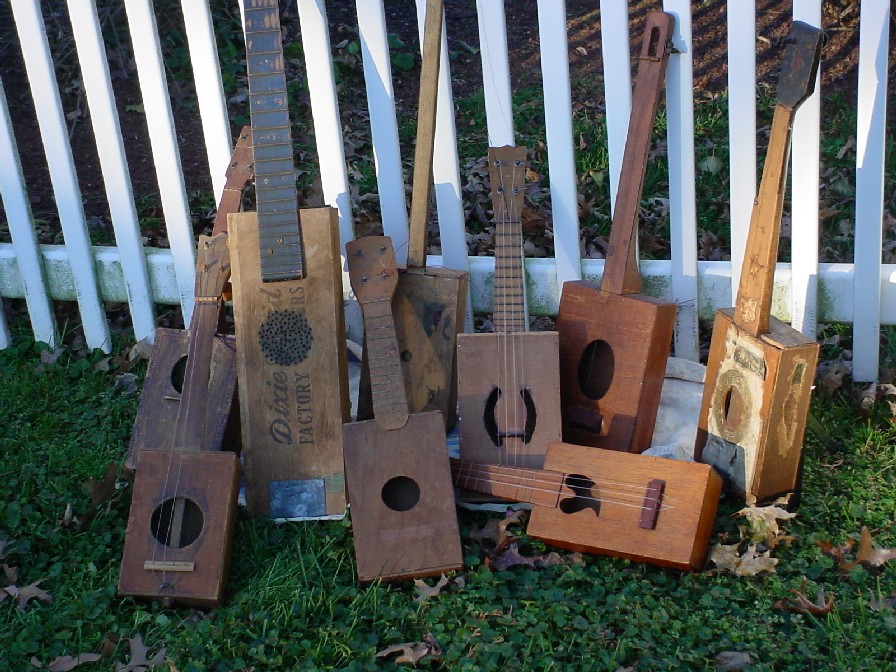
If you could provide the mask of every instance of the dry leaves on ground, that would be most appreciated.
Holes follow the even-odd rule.
[[[43,580],[41,579],[21,588],[13,584],[6,586],[0,593],[0,603],[8,597],[16,598],[18,602],[17,608],[20,612],[25,610],[30,600],[35,599],[48,603],[53,602],[53,596],[48,592],[40,588],[38,584]],[[17,577],[17,571],[15,567],[10,568],[4,565],[4,570],[8,580],[11,575],[14,582]]]
[[[152,657],[148,656],[149,652],[149,648],[145,646],[140,635],[128,639],[130,650],[130,663],[115,662],[115,672],[148,672],[155,666],[164,664],[165,660],[165,648],[160,648]]]
[[[406,642],[390,646],[374,654],[378,658],[383,658],[397,653],[401,654],[393,660],[397,664],[405,663],[415,665],[422,659],[428,656],[437,657],[442,654],[440,646],[431,633],[427,633],[421,642]]]
[[[834,597],[832,596],[826,598],[825,592],[823,588],[819,588],[815,603],[806,595],[806,578],[803,577],[800,589],[791,589],[790,591],[795,597],[791,599],[785,599],[779,600],[774,603],[774,607],[780,609],[795,613],[818,615],[824,615],[833,611]]]
[[[839,567],[844,571],[849,571],[857,564],[861,564],[867,568],[878,568],[885,563],[892,559],[896,558],[896,549],[878,548],[874,546],[871,534],[867,526],[863,526],[861,531],[858,551],[853,561],[848,561],[842,560]]]
[[[415,579],[414,584],[419,594],[414,599],[419,602],[424,602],[431,598],[439,595],[444,587],[449,583],[448,579],[443,573],[434,586],[429,586],[423,579]]]
[[[733,515],[745,518],[749,524],[748,537],[752,543],[763,543],[768,549],[773,549],[782,542],[791,541],[792,537],[784,533],[777,521],[791,520],[796,514],[785,509],[781,505],[787,505],[787,497],[779,499],[767,506],[748,506],[738,511]]]
[[[48,665],[44,666],[36,657],[32,657],[30,662],[35,668],[48,670],[48,672],[68,672],[83,663],[94,662],[101,659],[100,654],[84,653],[76,657],[68,656],[60,656],[51,661]]]
[[[741,544],[725,545],[717,544],[710,549],[709,560],[714,563],[719,571],[727,571],[739,576],[754,576],[762,572],[775,573],[775,567],[778,563],[778,559],[770,557],[770,550],[759,551],[756,545],[751,544],[741,550]]]

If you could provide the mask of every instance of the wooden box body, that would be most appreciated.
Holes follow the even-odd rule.
[[[170,450],[174,436],[173,428],[178,414],[180,399],[178,376],[182,379],[189,345],[189,331],[158,328],[130,441],[125,466],[131,469],[136,468],[137,454],[141,449]],[[205,434],[208,443],[201,448],[212,451],[223,450],[239,452],[239,417],[233,402],[237,382],[235,338],[224,336],[216,338],[212,355]]]
[[[423,271],[400,271],[397,289],[392,301],[392,310],[401,357],[403,375],[410,414],[438,410],[442,412],[446,431],[455,425],[457,413],[457,365],[456,338],[464,323],[468,278],[468,273],[445,268],[428,268]],[[365,347],[359,388],[357,420],[373,419],[372,398],[366,348]]]
[[[466,460],[531,468],[541,468],[549,442],[561,440],[558,350],[558,334],[554,332],[519,332],[515,333],[458,334],[458,390],[460,457]],[[523,430],[529,417],[520,395],[522,388],[527,390],[535,409],[534,430],[528,443],[519,438],[505,438],[499,447],[489,433],[486,417],[489,399],[496,387],[502,390],[492,415],[500,431]]]
[[[637,453],[647,450],[651,443],[676,316],[675,304],[640,294],[622,295],[601,291],[598,285],[587,281],[564,282],[556,325],[560,336],[561,398],[564,442]]]
[[[119,594],[151,600],[161,600],[205,607],[216,607],[222,603],[228,570],[239,487],[239,458],[232,452],[180,452],[143,450],[138,453],[138,460],[118,588]],[[192,501],[202,513],[202,527],[195,541],[179,548],[165,544],[153,535],[152,522],[154,514],[167,500],[181,498]],[[181,567],[182,571],[165,571],[162,562]],[[190,569],[184,569],[185,563],[194,563]],[[148,561],[157,565],[147,568]]]
[[[350,420],[343,313],[341,264],[335,209],[319,208],[299,211],[307,274],[301,279],[264,283],[261,278],[256,213],[231,215],[229,225],[240,392],[242,443],[248,508],[252,513],[281,518],[309,518],[344,515],[346,505],[341,424]]]
[[[729,479],[732,491],[758,501],[764,501],[793,490],[796,486],[806,422],[819,349],[817,343],[776,318],[770,318],[769,332],[757,338],[740,329],[733,321],[733,309],[718,310],[714,323],[703,396],[699,417],[695,458],[713,465]]]
[[[345,457],[358,576],[361,581],[380,579],[400,579],[433,575],[462,568],[462,553],[442,417],[437,411],[409,416],[407,424],[399,430],[383,430],[372,420],[347,424],[345,428]],[[420,497],[414,502],[412,481]]]
[[[533,507],[527,533],[558,547],[579,551],[619,557],[687,570],[698,570],[703,567],[708,549],[708,542],[716,515],[722,480],[710,465],[597,449],[585,449],[571,444],[552,444],[545,459],[545,469],[588,478],[593,481],[591,496],[600,500],[598,513],[588,507],[566,514],[561,506],[556,508]],[[654,529],[638,526],[648,483],[656,479],[665,481],[662,499],[663,509],[658,512]]]

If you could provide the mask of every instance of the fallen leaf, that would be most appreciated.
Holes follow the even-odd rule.
[[[40,354],[40,364],[46,366],[54,366],[57,362],[61,355],[65,353],[68,348],[64,345],[61,344],[56,346],[53,350],[43,350]]]
[[[896,558],[896,549],[883,549],[874,547],[872,538],[867,526],[863,526],[861,531],[859,543],[859,548],[854,561],[849,562],[847,561],[841,562],[840,567],[843,571],[849,571],[857,564],[861,564],[867,567],[876,568],[890,560]]]
[[[443,573],[435,585],[431,587],[422,579],[415,579],[414,584],[418,591],[417,597],[415,597],[415,601],[424,602],[431,598],[439,595],[441,591],[448,583],[448,580]]]
[[[115,667],[115,672],[147,672],[154,666],[163,664],[165,660],[165,648],[161,648],[150,658],[147,657],[149,650],[144,644],[140,635],[136,635],[134,638],[129,638],[130,654],[131,659],[129,663],[124,663],[116,662]]]
[[[478,541],[489,540],[493,541],[498,549],[506,544],[508,540],[515,537],[512,533],[508,532],[507,528],[512,525],[521,524],[524,511],[517,510],[500,519],[496,518],[490,518],[484,526],[478,530],[471,532],[470,538]]]
[[[535,567],[536,561],[534,557],[525,557],[520,554],[516,543],[510,543],[504,551],[494,557],[487,559],[488,566],[495,571],[503,571],[513,566],[524,565],[531,567]]]
[[[840,564],[843,560],[844,556],[850,552],[854,544],[853,540],[849,539],[842,545],[838,546],[834,546],[830,541],[816,542],[823,554],[831,558]]]
[[[738,670],[747,665],[751,664],[752,660],[748,653],[741,652],[725,651],[716,655],[714,659],[717,670]]]
[[[82,483],[82,489],[91,497],[91,502],[87,511],[79,517],[79,528],[83,530],[96,515],[102,505],[113,500],[118,492],[116,486],[119,468],[116,463],[111,462],[107,465],[105,473],[102,479],[88,479]]]
[[[870,606],[874,609],[880,611],[893,611],[896,606],[896,589],[889,595],[891,596],[885,598],[880,596],[876,597],[872,594],[870,601]]]
[[[20,611],[24,611],[29,601],[35,599],[48,603],[53,601],[52,595],[37,586],[42,581],[39,580],[22,588],[14,585],[7,586],[4,590],[8,595],[17,598],[18,602],[17,609]]]
[[[710,551],[709,560],[713,562],[719,570],[731,572],[738,576],[753,576],[762,572],[774,573],[778,560],[770,557],[770,549],[760,553],[753,543],[741,552],[739,550],[741,543],[730,545],[716,544]]]
[[[85,653],[76,657],[68,656],[61,656],[56,658],[47,665],[46,669],[51,672],[67,672],[73,669],[83,663],[94,662],[101,659],[101,655],[90,653]]]
[[[116,376],[113,391],[122,393],[125,396],[136,393],[136,375],[131,373],[124,373]]]
[[[791,600],[779,600],[774,603],[774,607],[794,613],[810,614],[817,615],[824,615],[830,613],[833,609],[834,597],[830,596],[826,601],[824,588],[820,588],[818,592],[816,601],[812,602],[810,598],[806,595],[806,580],[804,576],[799,590],[795,589],[790,590],[796,597]]]
[[[393,660],[396,663],[409,663],[414,665],[423,658],[430,655],[437,656],[441,654],[441,648],[431,634],[424,636],[423,641],[414,643],[408,642],[393,645],[376,653],[375,656],[378,658],[389,656],[396,653],[402,654]]]
[[[774,504],[765,506],[747,506],[733,515],[746,518],[750,528],[750,540],[755,543],[763,543],[769,548],[773,548],[783,541],[792,539],[785,535],[778,524],[779,520],[788,520],[793,518],[796,514]]]

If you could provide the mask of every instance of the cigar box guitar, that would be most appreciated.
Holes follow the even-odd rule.
[[[457,411],[457,388],[456,337],[464,322],[469,274],[462,271],[427,266],[427,242],[432,188],[437,96],[443,19],[443,0],[428,0],[426,8],[415,155],[407,262],[407,268],[399,270],[398,287],[392,302],[405,387],[411,413],[441,410],[447,430],[455,425]],[[364,420],[374,417],[366,353],[362,362],[357,419]]]
[[[351,286],[362,308],[364,318],[370,370],[374,419],[346,424],[344,428],[346,474],[350,500],[357,569],[359,580],[387,579],[392,580],[439,574],[462,567],[462,556],[445,439],[444,422],[439,411],[416,413],[410,411],[406,396],[391,302],[399,279],[391,241],[388,237],[370,236],[347,243],[346,250]]]
[[[524,201],[524,181],[527,168],[526,149],[522,147],[489,148],[488,158],[495,220],[495,260],[493,314],[494,333],[458,334],[458,378],[460,421],[460,454],[463,459],[525,467],[541,467],[549,443],[560,439],[558,336],[557,332],[529,332],[522,250],[521,213]]]
[[[770,315],[774,275],[789,156],[792,123],[798,107],[814,90],[822,41],[822,32],[802,22],[794,22],[788,39],[779,76],[777,99],[759,193],[753,208],[735,309],[718,310],[714,322],[694,457],[714,465],[729,478],[732,490],[752,500],[766,500],[793,489],[796,485],[804,433],[819,348],[817,342]]]
[[[676,315],[676,305],[643,294],[636,256],[637,223],[651,135],[662,90],[674,17],[662,12],[651,12],[647,18],[640,54],[630,122],[603,276],[599,286],[589,281],[571,281],[563,284],[556,326],[560,336],[561,397],[564,441],[602,448],[639,453],[650,447]]]
[[[196,280],[196,306],[191,320],[185,376],[170,450],[140,449],[136,455],[137,468],[123,554],[118,592],[123,595],[208,607],[221,605],[227,575],[239,484],[239,460],[235,453],[210,450],[207,429],[209,385],[214,337],[222,302],[222,291],[229,275],[229,259],[226,233],[210,237],[200,236]]]
[[[170,450],[173,436],[171,429],[177,418],[187,363],[190,338],[188,331],[160,328],[156,330],[155,340],[125,461],[126,468],[135,469],[137,452],[142,449]],[[216,325],[210,325],[208,333],[200,333],[197,337],[212,343],[211,366],[209,381],[208,407],[205,416],[206,427],[203,433],[204,450],[239,450],[238,414],[233,403],[236,384],[236,355],[235,343],[232,337],[216,335]],[[251,132],[245,127],[240,134],[227,169],[225,188],[220,198],[212,235],[226,233],[227,216],[239,210],[243,190],[253,176],[252,163]]]
[[[563,443],[552,443],[548,449],[544,469],[529,469],[452,459],[453,482],[457,487],[534,505],[526,533],[559,547],[582,552],[614,556],[687,570],[699,570],[704,566],[723,479],[708,465],[590,448]]]
[[[248,509],[253,513],[280,518],[314,518],[344,515],[345,497],[341,426],[349,417],[349,408],[342,301],[342,280],[336,214],[333,208],[298,209],[278,6],[276,0],[248,0],[245,9],[248,81],[255,175],[256,212],[232,215],[228,224],[233,262],[233,305],[237,342],[242,440]]]

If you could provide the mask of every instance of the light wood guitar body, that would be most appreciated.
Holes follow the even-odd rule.
[[[753,209],[735,308],[716,312],[697,433],[695,457],[716,466],[730,481],[732,490],[750,500],[767,500],[797,488],[802,445],[818,354],[818,343],[770,315],[773,282],[790,149],[791,127],[797,108],[814,90],[821,48],[821,31],[800,22],[794,22],[785,52],[778,85],[778,96],[759,193]]]
[[[400,354],[391,307],[398,280],[391,240],[386,237],[371,236],[348,242],[346,249],[351,285],[363,310],[372,384],[375,419],[344,425],[346,474],[348,483],[358,576],[361,581],[402,579],[439,574],[462,567],[462,556],[445,440],[444,423],[440,412],[411,413],[406,399],[400,363]]]
[[[528,332],[528,319],[522,249],[521,212],[524,200],[523,189],[527,164],[525,147],[503,147],[489,149],[489,162],[495,217],[494,334],[458,334],[458,404],[460,412],[460,454],[463,459],[528,467],[541,467],[549,442],[560,440],[560,387],[558,337],[557,332]]]
[[[676,305],[641,294],[641,281],[636,255],[638,214],[652,131],[662,90],[674,17],[661,11],[648,14],[640,56],[638,74],[609,243],[601,285],[586,281],[564,282],[556,325],[560,338],[561,393],[564,441],[601,448],[639,453],[648,448],[652,438],[676,315]]]
[[[543,470],[527,469],[454,461],[452,467],[455,485],[508,499],[531,503],[533,507],[526,533],[558,547],[624,558],[687,570],[700,570],[705,563],[709,538],[716,515],[722,480],[709,465],[590,448],[563,443],[552,443],[548,449]]]

